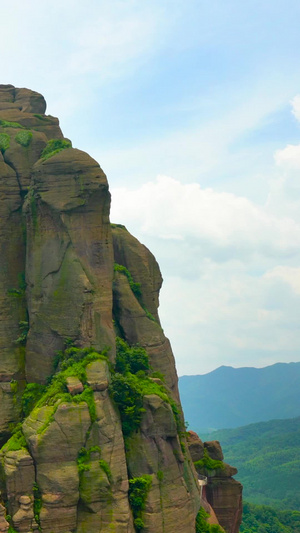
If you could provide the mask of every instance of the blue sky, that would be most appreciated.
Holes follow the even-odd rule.
[[[13,0],[1,8],[2,27],[1,82],[34,89],[44,94],[48,104],[48,113],[59,117],[64,134],[73,140],[73,145],[90,153],[101,165],[108,177],[112,194],[112,221],[122,223],[153,251],[161,267],[165,282],[161,295],[161,318],[166,333],[171,339],[180,375],[207,372],[223,364],[235,366],[263,366],[279,361],[298,361],[300,341],[300,188],[299,183],[300,161],[300,3],[295,1],[199,1],[91,0],[86,6],[77,0],[69,0],[49,6],[48,2]]]

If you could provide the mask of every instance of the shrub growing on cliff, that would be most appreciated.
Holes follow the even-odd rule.
[[[130,372],[133,374],[135,374],[140,371],[148,372],[150,368],[149,358],[147,353],[145,349],[139,346],[135,346],[131,347],[121,338],[117,337],[116,340],[116,363],[115,368],[116,372],[123,374]]]
[[[32,132],[31,132],[27,130],[25,131],[19,132],[15,137],[15,141],[19,144],[24,147],[28,147],[32,139]]]
[[[40,524],[40,514],[42,506],[42,501],[41,492],[39,487],[37,483],[35,482],[33,486],[33,491],[34,501],[33,505],[34,511],[34,517],[39,527],[40,532],[41,531]]]
[[[14,428],[12,437],[8,440],[2,448],[3,451],[6,452],[13,451],[17,451],[23,448],[27,449],[27,444],[21,428],[21,424],[16,424],[18,425]]]
[[[23,417],[27,417],[43,394],[46,388],[45,386],[37,383],[28,383],[23,393],[22,398],[22,407]]]
[[[29,325],[28,321],[20,321],[19,324],[20,334],[18,338],[14,341],[14,343],[19,345],[24,346],[26,345],[28,330],[29,332]]]
[[[202,459],[193,463],[196,469],[201,469],[203,468],[210,471],[220,469],[224,469],[224,464],[223,462],[219,460],[215,460],[210,457],[208,452],[207,449],[204,449],[204,454]]]
[[[117,372],[113,377],[109,388],[111,395],[118,406],[121,414],[122,426],[124,436],[127,436],[138,429],[140,425],[143,412],[145,411],[143,407],[143,394],[137,378],[131,374],[124,376]]]
[[[209,514],[205,512],[205,510],[201,507],[196,517],[195,528],[195,533],[224,533],[224,530],[218,525],[214,525],[216,524],[211,525],[207,523],[207,519],[209,516]]]
[[[147,497],[151,487],[152,479],[150,475],[145,475],[140,477],[134,478],[129,480],[129,502],[133,513],[134,521],[135,528],[137,532],[144,528],[143,513],[145,509]]]
[[[178,407],[173,399],[170,398],[166,390],[163,386],[158,384],[147,377],[140,377],[129,372],[124,375],[117,373],[113,375],[109,390],[112,397],[118,406],[120,411],[123,433],[125,437],[129,436],[140,427],[142,416],[145,411],[143,404],[143,396],[148,395],[155,394],[171,405],[178,431],[181,432],[181,421]]]
[[[53,139],[48,141],[47,145],[42,152],[41,157],[42,160],[46,160],[50,158],[61,151],[72,147],[72,145],[70,141],[63,139]]]
[[[132,291],[135,295],[136,297],[140,297],[141,295],[141,284],[139,283],[134,282],[134,281],[130,272],[129,271],[125,266],[115,263],[114,266],[114,271],[123,273],[127,278],[129,283],[129,285]]]

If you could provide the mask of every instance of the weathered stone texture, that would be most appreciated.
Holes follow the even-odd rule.
[[[127,268],[135,283],[141,283],[141,298],[137,298],[130,287],[127,277],[122,272],[115,272],[114,285],[114,312],[115,318],[125,338],[129,344],[139,344],[147,350],[153,368],[165,375],[166,383],[173,393],[174,398],[179,400],[178,381],[173,353],[169,341],[164,334],[158,318],[158,295],[162,280],[161,274],[156,260],[149,250],[136,239],[124,228],[113,227],[114,256],[115,262]]]
[[[223,462],[223,467],[212,470],[202,467],[197,466],[197,472],[201,475],[207,476],[207,484],[204,488],[203,495],[204,500],[211,506],[220,524],[227,533],[238,533],[242,518],[242,484],[231,477],[237,474],[237,469]],[[206,449],[211,459],[218,461],[223,461],[223,453],[219,441],[209,441],[203,443],[195,432],[189,431],[188,439],[188,443],[191,455],[194,462],[201,460],[204,456],[204,449]]]
[[[63,347],[64,339],[69,338],[79,345],[92,346],[99,350],[107,346],[112,347],[112,357],[114,352],[114,335],[112,321],[112,298],[113,254],[111,233],[109,221],[110,196],[105,175],[97,163],[85,153],[74,149],[68,149],[62,151],[45,161],[39,161],[34,167],[32,175],[32,191],[28,196],[24,206],[27,222],[27,244],[26,271],[28,307],[30,319],[30,327],[27,344],[26,373],[28,381],[43,381],[52,373],[54,353]]]
[[[51,404],[40,402],[23,421],[10,443],[0,451],[0,488],[15,530],[21,533],[35,532],[52,533],[135,533],[132,511],[129,504],[129,479],[150,474],[152,481],[143,518],[146,533],[194,533],[196,515],[201,504],[210,511],[211,521],[216,521],[208,502],[213,502],[219,520],[226,525],[228,533],[235,533],[239,518],[239,506],[233,511],[233,498],[240,499],[240,485],[231,477],[236,471],[228,465],[210,477],[206,500],[201,501],[196,473],[186,444],[181,417],[175,363],[170,344],[161,327],[158,314],[161,274],[154,256],[123,227],[109,223],[110,196],[106,177],[98,163],[87,154],[71,147],[57,152],[46,158],[41,155],[49,140],[64,140],[57,118],[45,114],[46,104],[42,95],[27,89],[18,89],[10,85],[0,85],[0,444],[4,443],[21,417],[21,396],[26,383],[44,384],[54,372],[54,359],[57,352],[71,342],[77,347],[92,347],[98,352],[108,347],[109,362],[100,358],[86,365],[84,380],[81,373],[69,375]],[[145,394],[140,428],[124,440],[119,412],[110,396],[111,366],[115,359],[115,335],[121,335],[131,346],[138,344],[146,349],[153,370],[164,375],[168,401],[155,394]],[[203,458],[204,448],[216,459],[224,459],[218,443],[203,443],[193,435],[190,440],[192,458]],[[0,501],[0,531],[7,531],[6,512]],[[126,268],[126,272],[114,271],[114,262]],[[156,384],[163,385],[159,377],[151,377]],[[174,399],[178,407],[178,416],[174,417]],[[141,292],[133,291],[131,276],[135,286]],[[91,402],[83,401],[87,392]]]

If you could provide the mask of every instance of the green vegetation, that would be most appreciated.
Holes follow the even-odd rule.
[[[244,502],[243,509],[243,520],[240,529],[240,533],[300,533],[300,512],[289,510],[279,511],[267,506],[260,506]]]
[[[139,378],[138,376],[128,373],[124,376],[117,373],[113,376],[109,389],[111,395],[118,406],[121,414],[122,426],[124,436],[128,436],[138,429],[141,422],[142,416],[145,411],[143,407],[143,395],[155,394],[159,396],[165,401],[171,405],[177,426],[180,424],[179,410],[174,401],[170,399],[163,386],[161,386],[147,378]]]
[[[145,476],[134,478],[129,480],[129,501],[133,514],[135,528],[137,532],[141,531],[144,527],[143,514],[144,510],[145,510],[147,497],[151,487],[152,479],[150,475],[143,475]]]
[[[34,505],[33,503],[34,511],[34,517],[38,525],[38,526],[39,531],[43,531],[41,530],[40,521],[40,513],[42,506],[42,502],[41,493],[39,487],[37,483],[34,483],[33,487]]]
[[[111,484],[112,478],[112,476],[110,468],[108,464],[105,460],[101,459],[99,460],[99,464],[102,469],[105,473],[106,474],[109,481]]]
[[[31,141],[33,136],[31,131],[26,130],[21,132],[20,132],[15,136],[15,140],[16,142],[24,147],[28,147]]]
[[[210,434],[207,440],[220,440],[226,461],[238,469],[238,479],[244,486],[243,494],[247,501],[260,505],[264,504],[279,509],[292,509],[300,511],[300,495],[299,490],[300,468],[300,417],[292,419],[282,420],[272,420],[268,422],[263,422],[229,430],[222,430]]]
[[[116,350],[117,348],[115,371],[119,373],[124,374],[127,372],[134,374],[141,370],[147,373],[150,369],[149,358],[147,353],[145,349],[139,346],[135,346],[131,347],[121,338],[117,337],[116,340]]]
[[[112,482],[112,476],[110,468],[108,464],[105,460],[101,459],[101,448],[98,446],[93,446],[88,449],[88,451],[85,447],[81,448],[78,454],[77,462],[80,481],[81,482],[82,477],[82,473],[90,470],[91,466],[91,454],[98,454],[99,456],[98,464],[105,473],[110,483]]]
[[[82,447],[79,451],[77,461],[78,468],[79,474],[85,471],[90,471],[91,454],[94,453],[101,455],[101,448],[98,446],[93,446],[88,450],[84,447]]]
[[[194,463],[195,468],[198,469],[203,469],[203,468],[210,471],[220,469],[224,469],[224,465],[222,461],[218,460],[215,460],[210,457],[208,452],[207,449],[204,449],[204,455],[202,459],[195,462]]]
[[[142,306],[146,314],[147,318],[154,322],[157,322],[155,318],[148,310],[145,306]]]
[[[13,379],[13,380],[10,381],[10,385],[11,391],[12,393],[16,394],[18,390],[18,381],[17,381]]]
[[[162,481],[164,477],[164,473],[162,471],[158,470],[157,473],[157,477],[160,482]]]
[[[25,346],[26,345],[27,337],[29,329],[29,325],[28,321],[20,321],[19,323],[20,333],[19,337],[14,341],[16,345],[17,344],[23,346]]]
[[[28,199],[30,206],[33,224],[34,229],[37,230],[38,228],[38,214],[37,201],[37,196],[33,188],[29,187],[29,189],[26,198],[28,198]]]
[[[135,283],[130,272],[129,271],[125,266],[115,263],[114,266],[114,271],[123,273],[127,278],[131,289],[135,296],[138,298],[141,296],[141,284],[139,283]]]
[[[131,374],[124,376],[118,373],[112,377],[112,379],[109,390],[112,397],[118,406],[121,416],[122,424],[122,428],[124,436],[128,436],[139,428],[141,421],[142,415],[145,410],[143,407],[143,392],[138,378]]]
[[[125,226],[121,224],[111,223],[110,225],[112,229],[119,228],[127,231],[126,227]]]
[[[115,371],[109,388],[109,392],[119,408],[121,416],[123,432],[125,436],[129,436],[139,428],[142,416],[145,411],[143,407],[143,395],[155,394],[171,405],[179,432],[181,429],[181,421],[178,407],[174,401],[169,396],[164,386],[157,383],[152,380],[146,374],[150,368],[148,355],[144,349],[138,346],[131,347],[123,340],[117,337],[117,350]]]
[[[25,277],[25,273],[23,272],[18,275],[18,288],[7,289],[9,290],[7,292],[9,296],[10,296],[18,298],[22,298],[25,296],[26,284]]]
[[[8,134],[4,133],[0,133],[0,151],[3,153],[9,148],[10,144],[10,137]]]
[[[97,353],[91,348],[80,349],[72,347],[63,352],[60,352],[60,359],[62,370],[54,375],[47,386],[40,385],[35,383],[28,384],[22,396],[22,411],[24,417],[28,416],[35,408],[39,408],[45,406],[54,406],[44,424],[39,428],[38,433],[42,434],[48,426],[52,420],[60,401],[75,403],[85,402],[88,406],[91,422],[92,424],[96,419],[96,409],[93,391],[87,384],[86,367],[90,362],[101,359],[107,361],[106,350],[101,354]],[[3,451],[15,451],[23,448],[27,448],[26,440],[22,432],[22,424],[20,423],[14,428],[12,436],[3,447]],[[69,393],[66,385],[68,376],[76,376],[82,381],[84,388],[83,393],[73,396]],[[100,466],[104,470],[108,476],[109,468],[103,460]],[[11,383],[12,391],[14,388],[14,382]],[[90,453],[95,450],[91,447]]]
[[[39,114],[36,114],[32,115],[36,118],[37,118],[42,121],[47,122],[51,122],[51,118],[50,120],[47,116]]]
[[[155,318],[148,310],[142,302],[142,299],[141,284],[134,281],[132,276],[128,269],[124,266],[116,263],[114,263],[114,271],[123,273],[127,278],[131,289],[141,306],[145,312],[146,316],[151,320],[155,322],[157,322]],[[123,227],[120,225],[111,225],[117,227]]]
[[[48,141],[47,145],[42,152],[41,157],[42,160],[46,160],[50,158],[61,151],[65,149],[68,149],[72,147],[72,145],[70,141],[63,139],[53,139]]]
[[[12,122],[0,119],[0,127],[5,128],[16,128],[21,129],[25,128],[20,124],[15,122]]]
[[[24,417],[28,416],[35,408],[39,408],[45,406],[54,406],[48,418],[38,432],[39,434],[43,433],[50,423],[59,404],[58,400],[73,403],[85,402],[88,406],[92,424],[96,419],[96,410],[93,392],[86,382],[86,367],[90,362],[101,359],[106,360],[105,351],[101,354],[97,353],[91,348],[80,349],[74,348],[69,348],[65,352],[61,352],[61,364],[64,369],[54,375],[47,386],[40,385],[35,383],[28,384],[22,396],[22,409]],[[3,447],[3,451],[15,451],[27,447],[26,441],[22,431],[22,427],[20,422],[15,428],[12,436]],[[73,396],[68,392],[66,384],[68,376],[75,376],[82,380],[84,387],[83,393]],[[14,382],[10,385],[14,388]],[[103,470],[107,467],[102,465]]]
[[[86,402],[88,406],[91,419],[92,422],[96,420],[96,411],[93,392],[91,388],[87,385],[86,366],[91,362],[101,359],[107,361],[106,351],[101,353],[95,352],[93,348],[85,348],[83,349],[71,347],[63,352],[60,352],[58,357],[61,370],[53,376],[50,382],[42,395],[35,405],[36,409],[45,406],[58,406],[57,401],[61,400],[72,403]],[[84,388],[83,393],[73,396],[67,391],[67,377],[77,377],[83,383]],[[47,424],[39,430],[42,433],[47,425]]]
[[[5,444],[1,449],[5,452],[13,451],[17,451],[21,449],[27,449],[27,444],[21,428],[21,424],[17,424],[13,431],[13,435],[11,437]]]
[[[201,507],[196,517],[195,526],[195,533],[224,533],[224,530],[218,525],[211,525],[207,523],[207,519],[209,516],[202,507]]]
[[[36,383],[28,383],[23,393],[22,398],[22,412],[24,417],[28,416],[42,396],[45,391],[46,386]]]

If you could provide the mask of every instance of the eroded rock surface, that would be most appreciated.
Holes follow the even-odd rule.
[[[189,449],[198,474],[207,478],[207,484],[204,486],[202,495],[204,499],[212,508],[220,524],[227,533],[238,533],[242,518],[242,485],[232,477],[238,473],[237,469],[224,462],[223,452],[219,441],[209,441],[203,443],[195,432],[189,430],[188,441]],[[197,464],[200,460],[204,461],[202,465]],[[214,468],[213,460],[218,462]],[[208,455],[212,462],[207,461]]]
[[[106,177],[99,164],[87,154],[75,148],[63,136],[56,118],[45,114],[46,106],[44,98],[36,92],[0,84],[0,432],[0,487],[6,507],[0,505],[0,531],[8,531],[7,512],[16,532],[71,533],[132,533],[143,530],[148,533],[194,533],[196,516],[201,504],[209,508],[208,502],[201,500],[196,473],[186,444],[174,359],[170,344],[161,327],[158,314],[158,299],[162,278],[155,257],[122,226],[109,223],[110,196]],[[147,354],[147,364],[139,371],[127,368],[125,359],[118,399],[113,388],[120,371],[116,365],[116,336],[120,337],[130,351],[135,344]],[[141,500],[135,496],[132,488],[137,479],[148,487]],[[220,509],[227,498],[213,487],[211,498]],[[204,446],[198,442],[191,445],[191,452],[203,454]],[[227,475],[216,477],[210,483],[227,481],[233,471],[226,470]],[[129,394],[136,394],[141,403],[139,412]],[[124,422],[124,415],[133,425],[129,432]],[[215,456],[221,453],[215,448]]]

